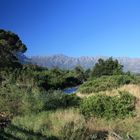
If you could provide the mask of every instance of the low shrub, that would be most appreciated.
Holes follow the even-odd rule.
[[[132,116],[134,115],[135,105],[135,97],[130,94],[129,93],[124,91],[125,92],[120,92],[119,96],[113,96],[113,97],[105,95],[101,95],[97,94],[98,95],[92,96],[87,98],[82,101],[80,107],[80,111],[84,116],[89,117],[93,116],[96,117],[103,117],[107,119],[122,118],[124,118],[128,116]]]
[[[7,85],[0,88],[0,104],[1,112],[5,112],[9,113],[14,116],[32,112],[37,112],[41,111],[43,107],[45,102],[44,98],[45,94],[43,90],[42,92],[38,87],[29,87],[25,89],[24,88],[22,89],[16,85],[12,84],[7,84]]]
[[[65,94],[61,91],[53,91],[49,93],[48,93],[45,98],[45,104],[44,109],[47,110],[53,110],[59,108],[75,107],[79,105],[80,103],[80,98],[74,94],[69,94],[71,95]]]
[[[31,112],[37,113],[43,110],[51,110],[59,108],[74,107],[78,106],[80,103],[80,98],[74,94],[68,95],[69,94],[65,94],[61,91],[53,91],[47,92],[37,87],[29,87],[25,89],[22,89],[16,85],[12,84],[10,84],[0,88],[0,104],[1,112],[5,112],[9,113],[14,116],[19,115],[23,115],[29,113],[33,113]]]
[[[137,82],[136,81],[135,77],[127,75],[115,75],[111,76],[104,76],[88,81],[84,83],[84,84],[80,86],[79,91],[81,93],[90,93],[103,91],[108,90],[115,88],[117,88],[122,85],[133,83],[133,84]]]
[[[81,100],[80,96],[79,98],[76,94],[65,94],[65,97],[66,107],[78,107],[80,104]]]

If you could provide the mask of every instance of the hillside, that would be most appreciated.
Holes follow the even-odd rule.
[[[80,65],[85,68],[92,68],[98,60],[100,58],[108,59],[106,58],[108,57],[103,57],[99,56],[95,57],[81,56],[83,57],[70,57],[63,55],[54,55],[50,56],[32,56],[31,59],[32,62],[40,66],[51,68],[53,67],[57,67],[65,69],[71,69],[78,65]],[[124,67],[124,71],[130,71],[134,73],[140,73],[140,58],[136,58],[122,57],[118,57],[114,59],[118,59],[119,63],[121,63]]]
[[[135,140],[140,140],[140,98],[139,94],[140,90],[139,86],[140,84],[140,77],[132,74],[123,72],[123,66],[118,61],[111,58],[103,57],[107,60],[98,59],[102,57],[86,57],[74,58],[61,55],[56,55],[56,56],[34,59],[28,59],[24,54],[27,48],[16,34],[5,30],[0,30],[0,72],[0,140],[26,140],[28,139],[37,140],[110,140],[121,139],[130,140],[131,136]],[[59,68],[50,69],[31,64],[31,62],[40,65],[53,67],[58,66],[62,68],[72,68],[77,65],[81,65],[86,68],[96,66],[91,70],[84,70],[82,67],[78,66],[73,69],[66,70],[58,69]],[[65,92],[68,89],[72,89],[71,86],[78,89],[72,94]],[[122,62],[133,62],[127,58],[118,58]]]

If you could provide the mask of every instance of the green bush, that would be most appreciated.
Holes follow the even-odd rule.
[[[80,73],[76,72],[74,71],[76,70],[64,70],[57,68],[52,68],[54,69],[50,69],[45,71],[41,73],[41,72],[38,73],[38,77],[42,77],[44,80],[42,84],[43,87],[47,90],[53,90],[64,89],[68,87],[73,87],[78,85],[82,83],[84,76],[83,76],[84,74],[85,73],[80,70]]]
[[[132,83],[136,83],[136,81],[135,77],[126,75],[115,75],[113,76],[103,76],[99,78],[94,79],[86,82],[82,85],[80,86],[79,91],[81,93],[90,93],[103,91],[108,90],[119,87],[119,86]]]
[[[25,114],[33,112],[35,113],[39,112],[43,110],[51,110],[59,108],[74,107],[78,106],[80,102],[80,98],[74,94],[68,95],[69,94],[65,94],[61,91],[53,91],[47,92],[37,87],[26,87],[26,89],[24,88],[18,87],[17,85],[11,84],[7,84],[7,85],[0,88],[0,104],[1,112],[7,112],[14,115],[18,115]]]
[[[65,95],[66,107],[78,107],[80,104],[81,100],[80,96],[79,98],[76,94],[67,94]]]
[[[59,108],[74,107],[79,105],[80,103],[80,98],[74,94],[68,95],[69,94],[65,94],[61,91],[56,90],[58,91],[53,91],[47,94],[45,98],[45,104],[44,109],[47,110],[53,110]]]
[[[111,57],[105,60],[100,58],[93,68],[92,73],[91,71],[91,76],[94,77],[99,77],[105,75],[119,75],[124,73],[123,70],[123,65],[119,64],[118,60],[117,59],[115,60]]]
[[[113,97],[105,95],[100,95],[98,94],[85,99],[81,102],[80,109],[81,112],[84,116],[89,117],[93,116],[98,117],[103,117],[107,119],[122,118],[129,116],[132,116],[134,112],[133,112],[135,109],[135,97],[124,91],[125,92],[120,92],[119,96],[113,96]]]
[[[46,93],[43,93],[43,90],[42,92],[40,91],[36,88],[36,89],[33,88],[31,89],[25,93],[23,97],[22,98],[22,102],[21,100],[22,104],[22,107],[21,105],[20,110],[21,114],[33,113],[37,113],[43,110],[43,109],[45,102]]]
[[[38,87],[29,87],[25,89],[23,88],[21,88],[16,85],[12,84],[7,84],[7,85],[0,88],[0,111],[3,112],[7,112],[14,116],[15,115],[19,115],[31,112],[38,112],[42,110],[45,103],[44,97],[46,94],[41,91],[40,90]]]
[[[63,92],[59,91],[50,91],[46,96],[44,109],[47,110],[51,110],[59,108],[63,106],[65,102],[64,101],[65,94],[64,96]]]

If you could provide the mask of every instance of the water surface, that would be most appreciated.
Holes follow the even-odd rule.
[[[78,89],[79,87],[80,86],[76,87],[67,88],[63,90],[65,92],[63,93],[70,94],[75,93]]]

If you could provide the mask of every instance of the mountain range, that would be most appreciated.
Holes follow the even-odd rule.
[[[91,68],[92,68],[98,60],[100,58],[107,59],[108,57],[101,56],[91,57],[87,56],[77,57],[71,57],[64,55],[54,55],[50,56],[34,56],[30,57],[30,59],[31,63],[36,64],[43,67],[53,68],[54,67],[58,67],[64,69],[72,69],[78,65],[82,65],[81,66],[86,69]],[[135,73],[140,73],[140,58],[136,58],[122,57],[113,57],[113,59],[117,59],[124,67],[124,71],[129,71]]]

